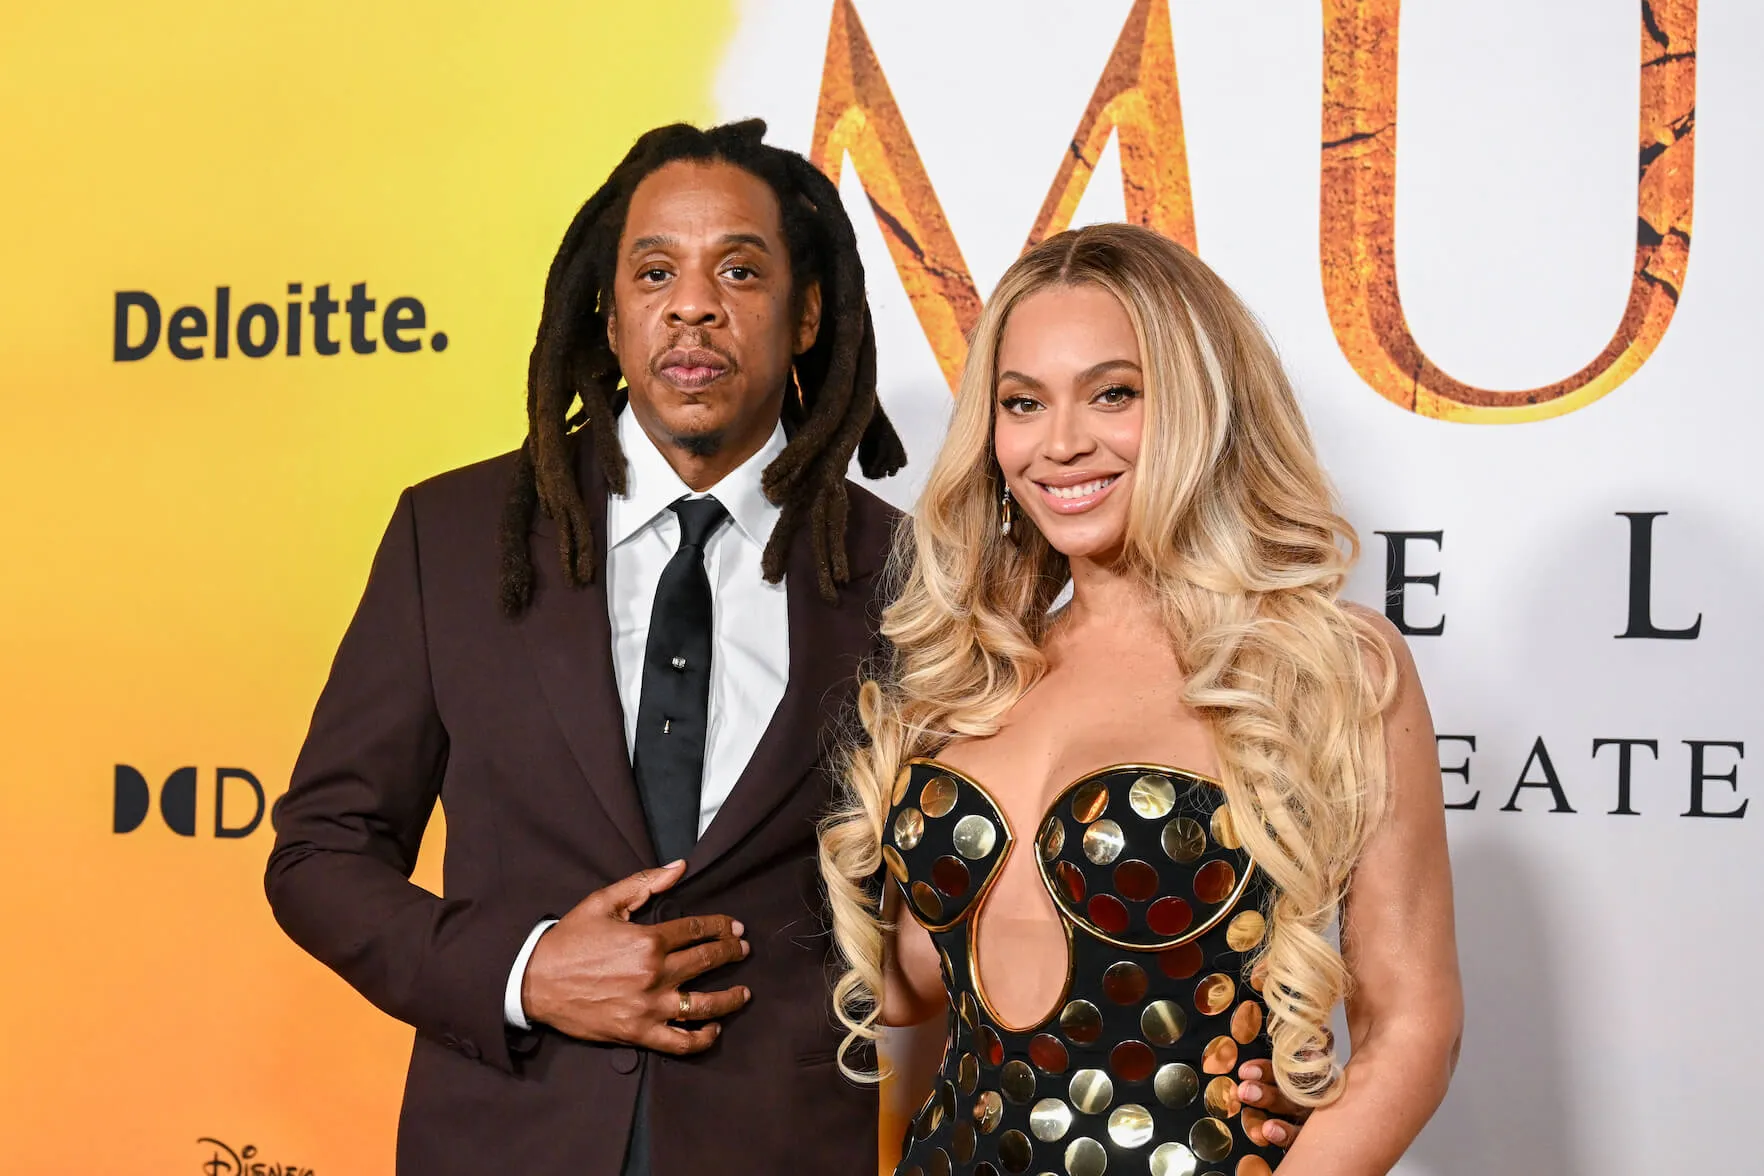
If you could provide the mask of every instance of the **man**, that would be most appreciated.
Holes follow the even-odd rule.
[[[864,658],[875,651],[876,592],[894,515],[844,476],[855,451],[867,477],[887,476],[905,462],[897,437],[876,406],[874,341],[854,237],[834,187],[800,156],[761,143],[761,122],[702,130],[676,125],[645,134],[575,218],[552,265],[529,371],[529,434],[521,451],[435,478],[401,496],[278,811],[265,889],[286,932],[385,1011],[417,1028],[398,1133],[398,1171],[416,1174],[870,1173],[875,1168],[877,1095],[840,1078],[814,835],[831,783],[820,762]],[[436,798],[448,808],[443,898],[408,882]]]

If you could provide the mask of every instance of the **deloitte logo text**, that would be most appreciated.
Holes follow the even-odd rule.
[[[198,305],[179,306],[164,318],[159,300],[146,291],[116,291],[114,305],[113,361],[132,362],[148,358],[157,348],[163,335],[167,351],[178,360],[227,359],[234,344],[246,358],[264,358],[279,349],[288,357],[304,355],[309,338],[305,320],[310,317],[310,351],[322,356],[338,355],[343,349],[341,322],[333,328],[332,316],[347,317],[348,349],[356,355],[372,354],[383,344],[392,353],[407,354],[421,351],[428,322],[424,303],[412,296],[393,297],[376,317],[377,300],[369,295],[367,282],[354,283],[345,302],[334,300],[329,283],[315,286],[310,301],[302,303],[302,283],[288,283],[285,315],[267,302],[252,302],[240,309],[234,323],[230,286],[216,287],[212,313]],[[427,335],[428,347],[437,352],[447,349],[448,336],[440,330]]]

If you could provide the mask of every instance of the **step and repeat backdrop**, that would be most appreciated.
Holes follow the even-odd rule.
[[[0,738],[0,1170],[366,1175],[388,1172],[409,1029],[382,1016],[280,936],[260,894],[269,820],[388,511],[403,485],[516,445],[544,273],[563,226],[637,134],[659,122],[757,116],[837,179],[860,232],[877,316],[883,395],[915,462],[881,493],[907,506],[939,441],[968,328],[1000,272],[1023,247],[1072,224],[1135,219],[1197,248],[1264,318],[1292,372],[1364,553],[1352,590],[1408,633],[1432,701],[1446,786],[1469,1026],[1453,1093],[1400,1170],[1414,1176],[1748,1170],[1759,1027],[1748,1006],[1764,895],[1760,591],[1764,557],[1756,337],[1764,306],[1762,9],[1736,0],[1278,0],[1247,6],[1184,0],[783,0],[730,3],[121,4],[102,2],[15,11],[0,51],[0,420],[0,655],[6,694]],[[884,1090],[883,1170],[900,1127],[904,1083]],[[889,1043],[904,1066],[941,1044],[906,1035]],[[439,819],[418,878],[438,886]]]

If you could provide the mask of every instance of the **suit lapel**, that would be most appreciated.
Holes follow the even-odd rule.
[[[862,568],[854,550],[852,581],[839,586],[837,602],[830,604],[821,597],[809,537],[800,531],[794,541],[786,581],[790,664],[786,691],[754,752],[731,793],[689,857],[688,876],[697,874],[729,851],[791,795],[820,754],[831,747],[834,721],[848,694],[843,688],[855,682],[860,659],[870,650],[873,637],[868,611],[874,568]]]
[[[605,581],[607,490],[589,445],[578,448],[578,474],[594,530],[597,574],[592,583],[573,589],[564,584],[557,566],[556,523],[541,515],[535,524],[533,557],[538,584],[533,603],[519,624],[546,700],[587,783],[631,853],[636,869],[657,865],[626,747],[624,717],[615,676]]]

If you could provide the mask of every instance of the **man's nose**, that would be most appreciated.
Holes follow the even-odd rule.
[[[724,318],[719,288],[713,278],[684,271],[673,284],[666,312],[669,324],[680,326],[709,327],[720,325]]]

